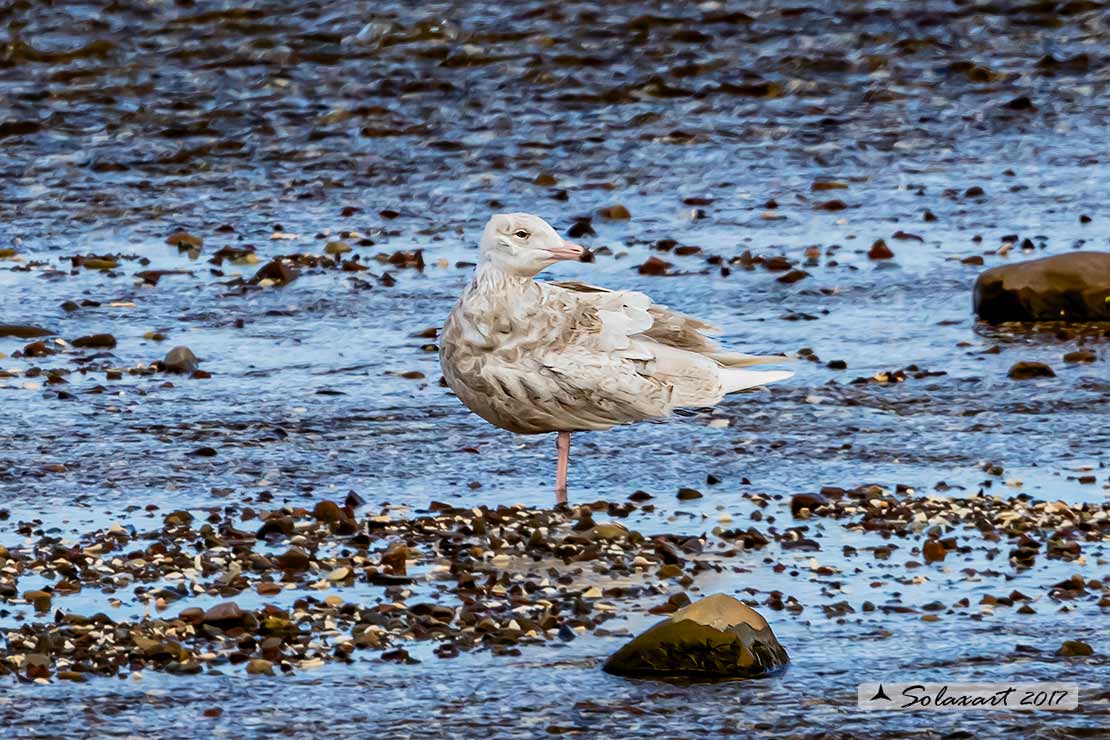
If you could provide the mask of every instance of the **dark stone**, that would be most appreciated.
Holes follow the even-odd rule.
[[[163,361],[166,372],[184,374],[191,374],[197,370],[198,360],[192,351],[187,346],[179,346],[170,350],[166,355]]]
[[[292,535],[295,530],[295,524],[291,516],[273,515],[268,517],[256,533],[256,537],[260,538],[264,538],[271,535],[282,535],[287,536]]]
[[[190,607],[185,609],[179,614],[179,618],[189,624],[199,624],[204,620],[206,611],[198,607]]]
[[[1092,363],[1097,361],[1098,357],[1094,351],[1084,349],[1067,353],[1063,356],[1063,360],[1068,363]]]
[[[83,348],[104,348],[108,349],[116,347],[117,343],[116,338],[110,334],[96,334],[77,338],[72,341],[73,346]]]
[[[567,234],[572,238],[576,238],[584,236],[596,236],[596,232],[593,228],[589,219],[579,219],[569,228]]]
[[[50,336],[55,333],[37,326],[29,325],[6,325],[0,324],[0,337],[7,336],[22,338],[33,338]]]
[[[873,260],[892,259],[894,254],[887,245],[884,240],[880,239],[873,243],[868,252],[868,257]]]
[[[1051,367],[1043,363],[1022,361],[1014,364],[1010,369],[1008,374],[1011,379],[1018,380],[1025,380],[1044,377],[1055,377],[1055,374]]]
[[[799,281],[809,276],[811,274],[803,270],[794,269],[776,278],[777,282],[787,284],[791,284]]]
[[[346,515],[335,501],[325,500],[317,503],[314,508],[313,513],[316,520],[321,522],[330,523],[335,523],[346,517]]]
[[[974,289],[974,310],[979,317],[989,322],[1053,320],[1064,321],[1110,321],[1110,252],[1074,252],[1065,254],[996,267],[979,274]]]
[[[191,249],[200,249],[203,243],[201,238],[184,231],[177,231],[167,237],[166,243],[183,251]]]
[[[253,284],[257,284],[264,280],[271,280],[275,286],[284,286],[296,280],[300,273],[290,265],[279,258],[280,259],[273,259],[257,271],[250,281]]]
[[[931,563],[943,561],[947,554],[947,549],[940,541],[931,539],[924,544],[922,550],[926,563]]]
[[[803,510],[807,509],[812,512],[820,507],[828,504],[828,499],[821,494],[803,493],[792,495],[790,503],[791,511],[792,515],[796,516]]]
[[[241,626],[244,618],[244,614],[240,607],[234,602],[226,602],[215,605],[206,611],[201,621],[205,624],[217,627],[225,630],[234,627]]]
[[[1075,640],[1065,640],[1056,654],[1064,657],[1087,656],[1091,656],[1094,652],[1092,647],[1086,642]]]
[[[661,678],[672,677],[703,678],[752,678],[764,676],[783,669],[790,659],[762,616],[733,597],[725,594],[715,594],[678,610],[628,643],[610,657],[603,666],[606,672],[618,675]]]
[[[617,204],[615,205],[601,208],[598,212],[604,218],[612,220],[626,220],[630,219],[630,211],[623,205]]]
[[[637,268],[639,273],[645,275],[662,275],[666,274],[670,266],[668,263],[655,256],[651,256]]]
[[[275,562],[283,571],[298,572],[305,571],[309,568],[311,561],[307,553],[303,550],[297,547],[291,547],[289,550],[275,558]]]

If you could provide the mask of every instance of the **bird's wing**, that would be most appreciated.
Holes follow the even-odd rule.
[[[792,359],[784,356],[761,356],[723,350],[719,344],[707,335],[720,334],[720,330],[712,324],[653,302],[645,294],[632,291],[616,291],[575,281],[547,283],[583,296],[588,300],[605,300],[600,296],[642,296],[648,303],[646,309],[652,321],[651,326],[643,332],[644,336],[660,344],[708,356],[725,366],[736,367],[783,362]]]
[[[652,327],[653,319],[647,310],[651,300],[642,293],[598,290],[578,292],[545,283],[544,306],[549,315],[559,316],[559,332],[538,354],[544,371],[562,391],[559,395],[564,415],[581,425],[573,428],[600,428],[668,415],[673,407],[671,386],[650,371],[655,356],[634,339]]]
[[[738,369],[746,356],[723,352],[717,344],[700,333],[711,325],[652,303],[647,295],[634,291],[612,291],[577,283],[546,283],[544,304],[564,316],[563,330],[557,340],[543,354],[541,363],[589,413],[611,420],[609,425],[668,415],[677,406],[713,406],[726,393],[788,377],[791,373],[760,373]]]

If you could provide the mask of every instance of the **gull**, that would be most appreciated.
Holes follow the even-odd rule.
[[[520,434],[557,433],[556,500],[565,504],[571,432],[609,429],[617,425],[667,417],[677,409],[715,406],[727,394],[792,377],[792,371],[750,371],[747,366],[789,360],[783,356],[758,356],[728,351],[705,335],[718,331],[710,324],[653,302],[644,292],[608,289],[577,282],[537,282],[534,276],[561,260],[593,261],[588,249],[563,239],[543,218],[525,213],[493,214],[480,240],[480,259],[472,279],[445,322],[440,340],[440,361],[446,382],[467,408],[495,426]]]

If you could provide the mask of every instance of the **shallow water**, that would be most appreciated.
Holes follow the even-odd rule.
[[[574,436],[571,501],[622,500],[638,488],[655,494],[656,510],[628,520],[641,531],[709,532],[725,512],[747,527],[749,492],[787,495],[764,512],[789,523],[789,493],[872,483],[971,497],[990,479],[989,494],[1106,504],[1110,385],[1105,328],[1073,335],[975,324],[969,289],[981,267],[959,261],[980,254],[987,266],[1044,254],[1109,247],[1107,11],[1096,3],[1050,5],[862,2],[783,7],[776,3],[436,3],[411,12],[402,3],[116,3],[16,4],[0,10],[10,35],[0,46],[0,248],[15,247],[18,256],[0,262],[0,323],[38,323],[68,340],[101,331],[117,336],[117,348],[13,358],[29,340],[0,338],[4,419],[0,432],[0,545],[20,545],[19,522],[65,538],[116,521],[150,529],[171,509],[221,507],[304,505],[358,491],[373,512],[387,504],[421,510],[431,501],[551,505],[554,440],[516,437],[485,425],[439,385],[438,358],[418,332],[440,324],[467,280],[479,230],[492,210],[532,210],[565,231],[577,216],[593,216],[595,264],[558,266],[551,275],[634,289],[720,325],[726,343],[757,353],[810,349],[821,361],[796,363],[796,378],[694,417]],[[801,614],[763,610],[794,661],[782,677],[688,688],[610,678],[598,666],[626,637],[588,635],[560,647],[526,647],[519,659],[476,653],[445,661],[416,644],[420,665],[398,666],[365,654],[357,663],[283,677],[143,675],[141,681],[5,686],[0,718],[23,736],[74,734],[78,720],[99,736],[385,735],[812,736],[936,737],[961,728],[976,736],[1093,737],[1107,724],[1106,610],[1091,600],[1058,605],[1047,598],[1048,585],[1072,575],[1110,579],[1105,543],[1084,543],[1084,562],[1043,561],[1020,573],[998,558],[999,577],[967,576],[960,568],[984,565],[987,546],[972,530],[957,533],[972,553],[918,570],[926,583],[900,585],[911,541],[886,562],[840,552],[885,541],[816,519],[821,552],[747,552],[690,593],[782,590],[807,606]],[[1077,680],[1086,687],[1079,712],[1035,715],[864,714],[854,708],[855,683],[900,675],[923,680]],[[372,239],[344,238],[370,270],[307,269],[288,287],[245,290],[228,282],[280,254],[317,253],[346,230]],[[864,599],[951,603],[1016,589],[1041,597],[1032,616],[1001,608],[981,616],[859,613]],[[105,369],[149,364],[180,343],[192,348],[212,378],[106,377]],[[786,256],[811,275],[791,285],[759,266],[722,273],[707,257],[738,255]],[[1049,362],[1058,377],[1017,383],[1006,372],[1018,359]],[[209,264],[218,248],[254,246],[259,265]],[[945,374],[890,383],[850,381],[912,366]],[[380,264],[374,255],[423,248],[424,270]],[[125,255],[111,272],[71,267],[72,255]],[[1064,638],[1090,641],[1097,655],[1068,661],[1052,655]],[[196,259],[164,243],[179,228],[205,239]],[[636,631],[653,621],[645,602],[606,628]],[[838,568],[839,591],[809,577],[810,559]],[[635,268],[653,253],[674,264],[669,276],[640,275]],[[1095,364],[1066,365],[1060,357],[1082,345],[1099,352]],[[86,613],[106,608],[89,592],[57,605]],[[32,367],[69,370],[64,386],[24,375]],[[145,269],[186,269],[149,287],[132,274]],[[686,257],[652,249],[660,238],[703,249]],[[819,607],[846,599],[858,613],[832,620]],[[620,202],[631,220],[605,221],[596,210]],[[871,261],[866,250],[882,237],[896,258]],[[143,603],[120,594],[122,614],[140,615]],[[704,491],[696,502],[673,499],[680,485]],[[813,192],[814,181],[839,181],[845,188]],[[1018,643],[1041,647],[1040,657],[1014,653]],[[14,606],[4,622],[34,617]],[[991,253],[1016,234],[1009,256]],[[68,312],[62,302],[98,301]],[[822,255],[806,267],[807,246]]]

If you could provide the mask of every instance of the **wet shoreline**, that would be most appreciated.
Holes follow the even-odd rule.
[[[575,436],[570,503],[598,502],[592,518],[702,547],[682,556],[689,583],[635,566],[613,617],[568,641],[553,637],[502,656],[486,647],[437,658],[442,640],[399,640],[415,663],[380,660],[385,647],[272,676],[247,674],[243,662],[184,677],[145,667],[140,676],[37,683],[1,676],[0,723],[28,737],[72,734],[76,721],[100,736],[427,735],[775,737],[1089,737],[1106,723],[1106,521],[1083,519],[1107,508],[1110,389],[1106,327],[988,326],[971,316],[971,285],[981,270],[1038,256],[1110,248],[1103,141],[1110,139],[1105,7],[1097,3],[707,3],[428,4],[417,13],[403,3],[143,3],[125,1],[0,9],[8,34],[0,43],[0,323],[43,326],[46,337],[1,337],[0,545],[18,555],[17,596],[0,600],[0,629],[50,629],[57,611],[136,624],[233,601],[252,614],[268,602],[291,614],[296,598],[338,596],[362,615],[397,599],[361,573],[444,504],[460,513],[511,506],[559,521],[557,544],[583,513],[553,511],[554,439],[507,435],[467,413],[440,383],[434,333],[468,279],[480,227],[492,211],[534,211],[597,252],[597,262],[551,270],[551,277],[634,289],[721,326],[725,343],[753,353],[798,353],[795,379],[687,418]],[[67,580],[35,558],[124,530],[123,555],[160,543],[209,558],[202,525],[258,533],[261,516],[280,511],[325,543],[291,590],[265,596],[249,567],[238,594],[212,586],[218,571],[202,570],[200,591],[156,609],[142,580],[57,593],[40,616],[22,595]],[[618,679],[601,673],[602,660],[658,618],[652,607],[720,591],[753,601],[791,655],[792,667],[774,679],[693,687]],[[893,674],[919,680],[1075,680],[1085,687],[1078,713],[948,715],[856,712],[854,685]],[[397,530],[367,547],[367,564],[348,560],[359,549],[310,515],[322,500],[344,505],[350,491],[362,502],[350,514],[369,537],[373,518],[388,514]],[[447,561],[427,546],[405,604],[457,603],[423,572]],[[975,508],[1036,518],[1034,500],[1056,511],[1037,530],[977,526]],[[184,344],[208,377],[166,373],[156,364]],[[872,499],[928,525],[869,527]],[[1007,372],[1020,361],[1048,363],[1056,377],[1016,381]],[[354,584],[309,588],[338,568],[359,566]],[[825,490],[829,508],[808,515],[790,501]],[[586,566],[567,589],[581,592],[610,577]],[[296,546],[284,533],[255,547],[267,559]],[[1057,656],[1066,639],[1089,642],[1093,656]],[[194,522],[168,536],[165,517],[184,509]],[[255,275],[281,255],[298,275]],[[115,346],[74,346],[74,339],[111,334]],[[528,558],[499,572],[524,576]]]

